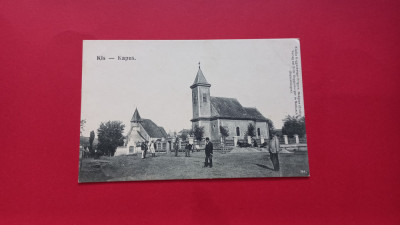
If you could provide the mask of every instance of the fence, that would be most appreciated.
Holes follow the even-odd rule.
[[[304,137],[298,137],[298,135],[294,135],[294,137],[292,138],[290,138],[286,135],[281,136],[283,137],[279,137],[279,140],[280,144],[306,144],[307,142],[306,138]]]
[[[159,140],[155,142],[156,146],[156,152],[174,151],[178,144],[178,151],[184,151],[187,145],[190,144],[189,140],[183,140],[175,141],[175,139],[170,139],[168,140]],[[221,150],[224,146],[224,150],[231,149],[235,146],[234,139],[227,138],[224,142],[224,144],[219,140],[213,140],[212,142],[215,150]],[[306,138],[301,138],[297,137],[289,138],[285,135],[279,138],[280,144],[307,144]],[[205,141],[203,140],[201,141],[193,140],[193,149],[204,150],[205,146]],[[258,147],[262,146],[262,140],[259,138],[254,138],[250,140],[252,141],[251,145],[254,146],[254,140],[257,144]],[[248,139],[238,139],[237,142],[248,143]],[[263,139],[265,143],[268,139]]]
[[[174,151],[177,145],[180,152],[185,150],[187,145],[191,143],[187,140],[182,140],[177,142],[172,140],[169,140],[161,141],[160,140],[155,142],[156,146],[156,152],[166,152],[167,150]],[[212,141],[214,149],[214,150],[218,150],[222,149],[222,146],[224,146],[226,150],[226,148],[230,148],[234,146],[234,140],[232,139],[226,139],[224,145],[221,144],[221,140],[216,140]],[[193,149],[202,150],[204,150],[205,146],[205,141],[203,140],[201,141],[193,140]]]

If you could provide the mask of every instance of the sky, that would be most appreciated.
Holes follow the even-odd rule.
[[[211,96],[236,98],[245,107],[255,107],[266,117],[272,120],[276,128],[281,129],[285,115],[296,115],[294,95],[291,91],[291,81],[289,73],[292,69],[292,52],[296,47],[300,52],[299,39],[248,39],[246,40],[146,40],[115,41],[105,40],[85,40],[83,46],[82,97],[81,118],[86,120],[83,136],[89,136],[91,129],[96,132],[101,122],[116,120],[122,121],[126,126],[125,135],[130,127],[130,120],[137,107],[142,118],[150,119],[167,131],[178,131],[191,128],[192,110],[191,87],[196,76],[199,66],[199,62],[204,75],[211,87],[210,91]],[[299,86],[301,115],[304,115],[301,73],[301,60],[299,56],[298,61]],[[130,57],[136,60],[118,60],[118,57]],[[98,60],[101,55],[106,60]]]

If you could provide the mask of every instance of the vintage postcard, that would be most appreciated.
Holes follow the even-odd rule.
[[[97,182],[153,180],[269,177],[309,177],[309,171],[301,68],[300,43],[298,39],[242,39],[232,40],[83,40],[83,54],[79,182]]]

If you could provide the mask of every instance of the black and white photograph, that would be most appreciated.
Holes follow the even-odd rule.
[[[232,40],[83,40],[82,89],[79,158],[79,183],[97,182],[192,179],[295,177],[310,177],[307,143],[300,49],[300,39],[236,39]]]

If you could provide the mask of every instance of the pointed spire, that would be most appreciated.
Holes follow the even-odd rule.
[[[136,108],[132,118],[131,121],[132,122],[142,122],[142,120],[138,111],[137,108]]]
[[[193,84],[189,87],[193,89],[194,88],[198,86],[204,86],[209,87],[212,85],[208,83],[200,67],[200,62],[197,64],[199,64],[199,68],[195,79]]]

